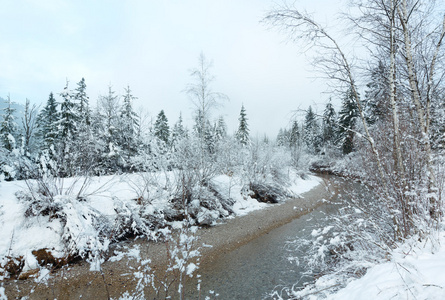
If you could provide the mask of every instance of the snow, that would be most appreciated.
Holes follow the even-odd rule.
[[[347,286],[336,293],[328,297],[330,299],[346,300],[353,299],[380,299],[384,300],[388,299],[429,299],[433,300],[445,299],[445,278],[444,274],[445,266],[445,231],[441,231],[437,242],[430,239],[425,243],[413,240],[410,240],[394,251],[391,261],[374,266],[367,271],[366,275],[359,279],[350,282]]]
[[[5,289],[4,287],[0,287],[0,300],[7,300],[6,294],[5,293]]]
[[[25,216],[29,203],[23,199],[18,199],[16,193],[22,191],[29,192],[28,184],[38,184],[32,180],[27,181],[0,182],[0,225],[2,229],[0,233],[0,268],[4,266],[8,257],[23,257],[25,264],[24,270],[35,269],[39,267],[37,261],[32,253],[33,250],[48,249],[54,257],[63,257],[75,251],[81,255],[90,262],[91,270],[98,270],[102,261],[99,257],[102,252],[107,251],[111,241],[106,234],[99,233],[107,227],[112,229],[118,217],[118,213],[125,214],[131,217],[137,214],[141,206],[135,203],[141,193],[140,186],[147,183],[147,178],[140,174],[127,174],[120,176],[111,176],[93,177],[86,181],[82,178],[57,179],[50,183],[58,186],[59,192],[54,197],[53,203],[60,208],[57,216],[52,218],[48,216],[37,215]],[[243,179],[235,176],[221,175],[212,179],[212,185],[222,196],[234,199],[233,211],[236,216],[242,216],[252,211],[273,205],[258,202],[250,197],[244,189]],[[149,190],[151,198],[144,206],[144,212],[149,215],[168,209],[170,196],[168,189],[163,188],[171,178],[169,173],[150,175],[150,179],[155,178],[156,184]],[[291,174],[291,183],[288,187],[290,193],[296,196],[309,190],[320,183],[320,179],[312,175],[305,181],[296,174]],[[219,218],[219,212],[204,209],[201,218]],[[125,255],[140,260],[138,249],[129,249]],[[168,224],[175,229],[179,229],[183,226],[181,222],[175,221]],[[118,260],[122,258],[124,254],[118,252],[113,259]],[[138,226],[136,219],[132,219],[130,226]],[[158,230],[169,234],[169,228]],[[82,195],[81,201],[77,197],[78,193]]]

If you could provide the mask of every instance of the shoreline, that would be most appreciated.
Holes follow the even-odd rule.
[[[279,204],[273,204],[265,208],[253,211],[243,216],[238,216],[224,220],[220,224],[207,228],[201,228],[197,231],[198,243],[213,246],[201,248],[201,257],[200,262],[201,266],[209,265],[220,255],[231,251],[285,224],[310,212],[322,204],[321,200],[330,198],[331,194],[325,180],[322,179],[319,185],[304,193],[298,198],[289,199]],[[76,299],[82,297],[101,299],[118,298],[123,291],[133,289],[136,283],[133,274],[141,264],[140,260],[125,256],[119,261],[107,261],[102,264],[102,272],[89,272],[89,264],[85,262],[63,268],[52,275],[48,280],[48,286],[44,283],[37,284],[32,280],[4,281],[7,296],[13,299],[19,296],[27,296],[22,292],[34,289],[33,293],[29,295],[31,299],[53,297],[59,299]],[[140,239],[120,243],[121,246],[126,246],[130,249],[135,247],[139,247],[141,260],[148,258],[151,260],[150,266],[154,271],[158,270],[162,273],[167,261],[166,243],[156,243]],[[21,294],[15,291],[21,289]]]

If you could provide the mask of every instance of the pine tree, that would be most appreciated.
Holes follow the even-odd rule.
[[[315,114],[310,105],[306,113],[305,118],[303,130],[304,130],[303,138],[309,150],[314,152],[318,152],[320,149],[319,150],[320,144],[320,140],[319,125]]]
[[[0,125],[0,134],[2,146],[9,152],[16,148],[16,142],[17,126],[14,115],[15,110],[12,106],[12,104],[9,94],[6,101],[7,105],[3,110],[2,122]]]
[[[139,126],[138,115],[134,112],[133,107],[133,101],[137,98],[131,94],[131,90],[128,85],[123,96],[123,105],[121,110],[120,119],[120,146],[123,151],[123,153],[128,159],[136,153],[137,149],[136,130]]]
[[[164,142],[167,145],[169,143],[170,135],[170,131],[167,118],[165,115],[164,110],[161,110],[157,117],[157,118],[154,125],[154,134],[159,140]]]
[[[113,173],[119,171],[122,165],[121,150],[119,147],[119,117],[120,111],[119,98],[112,89],[112,85],[108,87],[108,95],[99,97],[97,108],[97,111],[94,118],[94,125],[93,130],[96,137],[98,146],[101,156],[99,164],[101,169],[108,173]]]
[[[57,140],[58,142],[55,149],[54,157],[58,165],[58,176],[64,177],[67,176],[73,176],[79,167],[78,162],[79,156],[85,154],[79,149],[78,138],[79,121],[80,121],[78,108],[75,102],[72,91],[68,89],[68,81],[64,89],[60,94],[63,100],[60,107],[60,118],[56,124],[58,129],[57,134]]]
[[[48,150],[51,146],[55,144],[57,137],[57,123],[59,120],[59,113],[57,109],[57,103],[52,92],[51,92],[45,106],[39,114],[37,118],[38,135],[42,141],[42,150]]]
[[[323,132],[322,135],[324,147],[332,144],[337,140],[337,136],[336,135],[338,131],[336,122],[337,118],[337,116],[334,108],[330,100],[329,101],[326,105],[323,115],[322,124],[322,130]]]
[[[85,80],[83,77],[80,82],[77,83],[78,86],[75,91],[74,98],[76,102],[77,100],[77,105],[79,113],[79,117],[81,120],[81,122],[83,122],[89,126],[91,121],[91,114],[89,104],[89,98],[86,93],[86,85]]]
[[[215,125],[215,136],[218,141],[224,139],[227,135],[227,126],[222,116],[221,115],[218,119],[217,123]]]
[[[300,132],[299,128],[298,121],[294,120],[292,124],[292,127],[289,134],[289,144],[290,148],[294,148],[298,146],[300,142]]]
[[[68,88],[68,81],[64,89],[60,94],[63,99],[61,106],[59,125],[59,136],[65,144],[69,141],[75,139],[78,127],[79,117],[77,110],[76,104],[74,101],[72,92]]]
[[[283,147],[287,147],[289,144],[289,133],[287,129],[280,128],[277,136],[276,141],[277,146]]]
[[[239,118],[239,126],[235,136],[238,141],[243,145],[247,145],[250,141],[249,135],[249,131],[247,121],[246,112],[244,106],[245,105],[242,105]]]
[[[367,85],[367,88],[365,92],[365,99],[364,103],[365,115],[367,122],[372,125],[378,121],[386,118],[390,113],[390,106],[389,102],[390,94],[390,88],[388,74],[388,69],[380,59],[377,66],[371,71],[370,81]]]
[[[88,172],[95,167],[95,162],[99,161],[100,152],[97,146],[98,145],[97,140],[93,135],[92,122],[92,115],[89,103],[89,97],[87,96],[85,79],[83,77],[80,82],[79,81],[73,97],[75,104],[75,109],[77,112],[77,124],[75,151],[77,151],[76,161],[76,165],[80,172]]]
[[[175,146],[177,142],[184,138],[186,138],[187,134],[186,130],[183,124],[183,121],[182,114],[181,112],[178,120],[175,124],[172,130],[171,135],[171,143],[173,147]]]
[[[340,111],[338,116],[339,120],[338,122],[339,126],[338,135],[342,146],[342,150],[344,154],[348,154],[354,151],[354,143],[353,145],[354,134],[353,130],[354,130],[356,122],[358,115],[358,111],[357,107],[352,90],[350,87],[345,94],[342,100],[342,107]]]

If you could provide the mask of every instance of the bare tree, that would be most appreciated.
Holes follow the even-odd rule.
[[[31,107],[29,99],[26,99],[25,108],[24,114],[22,118],[22,126],[24,134],[23,136],[24,140],[24,151],[27,152],[30,150],[31,140],[33,136],[34,131],[36,127],[37,109],[38,109],[36,105],[34,103]]]
[[[210,118],[211,110],[221,105],[221,101],[227,100],[228,98],[225,94],[213,91],[211,85],[215,78],[210,72],[212,66],[212,62],[208,61],[202,51],[198,60],[198,67],[191,70],[191,77],[193,78],[194,82],[187,85],[185,91],[189,96],[196,110],[196,114],[200,117],[199,127],[200,138],[203,139],[206,129],[205,127]]]

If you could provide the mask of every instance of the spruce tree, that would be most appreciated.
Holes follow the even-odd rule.
[[[298,146],[300,142],[300,132],[299,128],[298,121],[294,120],[292,124],[292,127],[289,134],[289,144],[290,148],[294,148]]]
[[[277,146],[278,146],[282,147],[287,145],[287,131],[285,129],[281,128],[280,128],[276,138],[276,142]]]
[[[388,69],[383,62],[379,59],[377,66],[371,70],[370,81],[367,85],[367,88],[365,92],[364,110],[366,119],[368,123],[372,125],[378,121],[383,120],[389,116],[390,112],[390,106],[389,102],[390,94],[390,87],[388,75]]]
[[[97,143],[101,153],[100,164],[101,169],[108,173],[113,173],[119,171],[122,164],[121,157],[121,150],[119,146],[119,117],[120,111],[119,98],[113,90],[112,86],[108,86],[108,95],[99,97],[97,107],[97,111],[94,118],[94,125],[93,130],[97,138]]]
[[[6,101],[7,106],[3,110],[2,121],[0,125],[0,133],[1,141],[3,148],[10,152],[16,148],[16,142],[17,126],[14,115],[15,110],[12,106],[12,104],[9,94]]]
[[[60,107],[60,118],[57,122],[57,140],[58,142],[55,148],[54,157],[58,165],[58,176],[72,176],[76,173],[76,169],[80,167],[77,161],[80,155],[85,155],[79,150],[78,137],[79,122],[80,120],[78,109],[72,91],[68,89],[68,81],[64,89],[60,94],[63,100]]]
[[[64,144],[71,140],[75,139],[77,130],[78,129],[79,115],[77,111],[76,103],[74,101],[72,92],[68,88],[68,81],[64,89],[60,94],[63,99],[61,105],[59,125],[59,136]]]
[[[323,115],[322,124],[322,135],[324,147],[329,145],[334,144],[337,139],[336,135],[338,131],[336,123],[337,119],[337,116],[334,108],[331,102],[331,100],[329,100],[329,101],[326,105]]]
[[[57,103],[52,92],[51,92],[45,106],[39,114],[37,118],[38,136],[40,137],[42,145],[42,150],[48,150],[51,146],[55,144],[57,137],[57,123],[59,119],[59,113],[57,109]]]
[[[89,104],[89,98],[86,93],[86,85],[85,80],[83,77],[80,82],[77,83],[77,87],[75,91],[74,98],[75,101],[77,101],[77,106],[79,113],[79,117],[81,120],[81,122],[83,122],[89,126],[91,121],[91,114]]]
[[[354,134],[353,130],[355,129],[356,122],[358,115],[358,111],[354,96],[351,88],[349,88],[345,94],[342,100],[342,106],[338,116],[339,120],[338,122],[339,126],[338,135],[342,146],[342,150],[344,154],[348,154],[354,151],[354,143],[353,145]]]
[[[136,153],[137,151],[136,129],[137,129],[139,125],[138,116],[133,109],[133,101],[138,98],[132,95],[131,90],[128,85],[123,96],[123,103],[120,116],[120,129],[119,136],[120,134],[119,142],[124,154],[128,159]]]
[[[221,140],[225,138],[227,135],[227,126],[222,116],[221,115],[218,119],[217,123],[215,125],[215,136],[217,140]]]
[[[164,112],[164,110],[161,110],[159,114],[158,113],[157,118],[154,125],[154,134],[159,140],[164,142],[166,144],[170,143],[169,142],[170,136],[170,131],[168,123],[168,120]]]
[[[303,138],[309,150],[314,152],[318,152],[319,150],[320,144],[320,140],[319,125],[315,114],[310,105],[306,113],[305,118],[303,129],[304,131]]]
[[[242,105],[239,118],[239,124],[238,129],[236,133],[236,138],[242,145],[246,145],[250,142],[248,125],[247,122],[246,112],[244,106],[245,105]]]
[[[175,124],[172,130],[171,135],[171,143],[173,147],[174,147],[177,142],[186,137],[187,133],[183,123],[182,113],[181,112],[178,120]]]

